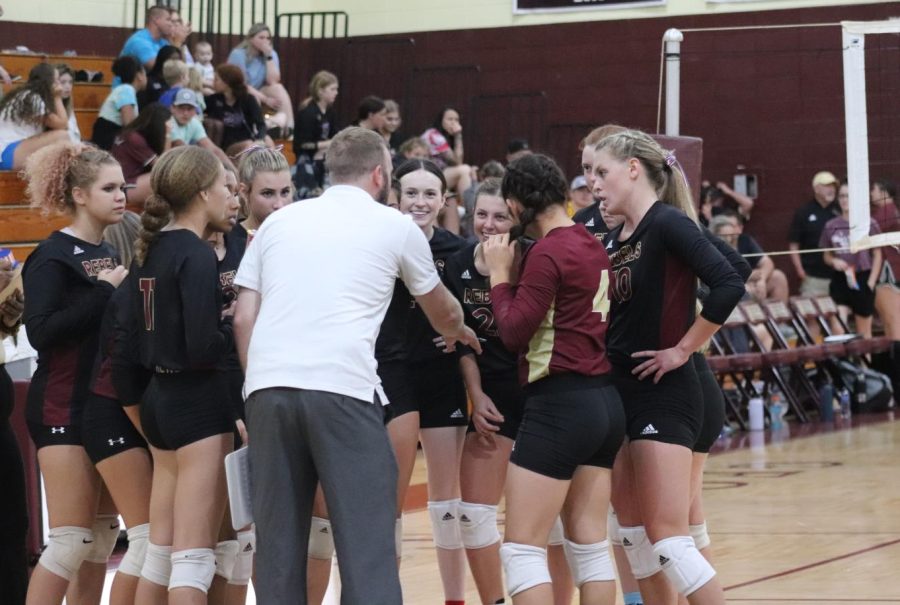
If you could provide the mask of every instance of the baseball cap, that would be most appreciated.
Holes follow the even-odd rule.
[[[816,173],[812,181],[813,186],[820,185],[834,185],[836,186],[840,184],[839,180],[831,172],[825,171],[821,171]]]
[[[586,188],[588,187],[586,179],[583,175],[580,175],[575,177],[572,181],[570,185],[570,190],[574,191],[580,188]]]
[[[176,94],[172,103],[173,106],[186,105],[193,105],[199,112],[201,108],[195,91],[187,88],[181,88]]]

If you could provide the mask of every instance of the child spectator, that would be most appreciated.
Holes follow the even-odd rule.
[[[170,137],[173,145],[197,145],[209,150],[217,156],[227,168],[233,167],[232,162],[219,147],[214,144],[208,136],[199,117],[200,107],[199,98],[196,92],[188,88],[181,88],[175,96],[171,107],[172,120]]]
[[[171,126],[169,122],[172,115],[169,109],[157,103],[146,106],[139,116],[125,127],[117,138],[111,152],[121,166],[126,183],[131,186],[126,192],[127,200],[129,205],[142,207],[146,199],[151,194],[150,173],[156,158],[171,147],[170,132]]]
[[[166,62],[163,67],[163,78],[168,88],[160,97],[159,103],[170,108],[177,92],[182,88],[189,84],[189,75],[190,69],[186,63],[180,60],[172,60]]]
[[[396,155],[398,149],[401,143],[405,140],[403,136],[399,131],[402,121],[399,104],[390,98],[384,101],[387,112],[384,124],[380,131],[385,140],[392,155]]]
[[[309,97],[303,101],[295,118],[296,130],[293,141],[293,146],[297,161],[297,168],[295,176],[295,184],[301,199],[308,197],[315,189],[323,189],[325,173],[324,158],[332,138],[337,132],[336,116],[333,107],[339,88],[337,76],[327,71],[320,71],[313,76],[309,86]]]
[[[68,140],[68,117],[61,97],[62,91],[58,79],[58,73],[55,67],[45,62],[31,68],[27,83],[13,91],[0,101],[0,170],[19,170],[23,168],[26,160],[32,153],[47,145]]]
[[[427,159],[429,156],[429,150],[427,145],[418,137],[413,137],[408,139],[400,145],[398,157],[400,161],[411,159]]]
[[[204,90],[204,94],[213,94],[213,82],[215,73],[215,69],[213,63],[213,50],[211,44],[206,41],[198,41],[194,47],[194,56],[195,62],[193,66],[194,70],[200,73]]]
[[[59,81],[61,89],[61,97],[68,116],[68,130],[70,139],[76,143],[81,142],[81,135],[74,109],[74,102],[72,95],[74,84],[74,71],[66,64],[57,64],[56,66],[59,77]]]
[[[138,115],[137,94],[144,89],[147,83],[147,76],[143,66],[132,56],[121,56],[113,62],[112,70],[122,83],[114,88],[104,101],[94,124],[91,141],[101,149],[110,150],[123,127],[133,121]]]
[[[198,71],[192,68],[188,71],[188,84],[185,86],[196,93],[197,98],[200,109],[199,117],[202,118],[206,108],[204,95],[206,94],[205,90],[206,90],[202,83],[202,77]]]

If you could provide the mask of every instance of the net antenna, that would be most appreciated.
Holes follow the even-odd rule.
[[[841,23],[843,56],[847,161],[847,169],[849,188],[849,198],[850,245],[852,251],[884,246],[900,246],[900,232],[890,232],[869,236],[871,217],[869,199],[870,186],[865,73],[865,35],[900,33],[900,20],[885,21],[859,22],[845,21]]]

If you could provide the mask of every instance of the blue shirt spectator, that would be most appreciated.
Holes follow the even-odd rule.
[[[248,60],[247,48],[239,46],[231,51],[228,58],[228,63],[238,66],[244,72],[247,83],[254,88],[260,89],[266,86],[266,67],[267,59],[263,56],[259,54]],[[280,70],[280,63],[277,51],[272,50],[272,60],[277,68]]]
[[[170,43],[164,38],[155,39],[148,29],[141,29],[134,33],[126,42],[119,56],[133,56],[145,67],[151,68],[160,49]]]

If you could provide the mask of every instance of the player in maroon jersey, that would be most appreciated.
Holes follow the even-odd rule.
[[[516,605],[551,602],[552,594],[545,550],[556,515],[562,514],[567,557],[583,603],[609,603],[615,596],[615,574],[606,539],[611,469],[624,434],[624,414],[619,396],[609,377],[610,368],[605,341],[609,309],[610,264],[603,246],[583,225],[574,223],[566,214],[566,180],[557,165],[548,157],[535,153],[512,162],[503,180],[502,193],[523,231],[537,240],[524,257],[517,286],[509,285],[514,256],[509,234],[492,236],[483,246],[490,273],[492,305],[500,337],[506,347],[519,353],[519,377],[526,393],[525,409],[507,472],[506,497],[507,509],[505,538],[500,550],[510,595]]]

